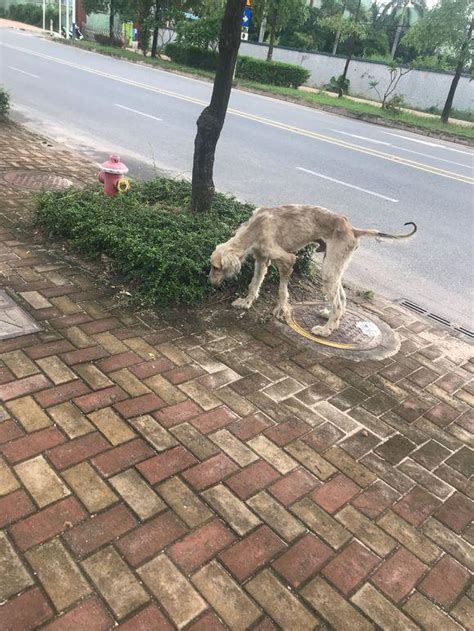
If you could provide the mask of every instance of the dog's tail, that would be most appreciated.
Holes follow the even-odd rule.
[[[408,226],[414,226],[410,233],[406,234],[397,234],[395,235],[383,233],[373,229],[353,229],[354,236],[357,238],[365,236],[369,237],[373,237],[383,239],[404,239],[412,237],[417,231],[417,225],[413,222],[407,222],[403,225]]]

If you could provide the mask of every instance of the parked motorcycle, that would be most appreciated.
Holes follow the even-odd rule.
[[[81,40],[85,37],[83,35],[77,26],[78,25],[74,25],[74,32],[73,29],[73,25],[71,25],[69,31],[69,38],[72,39],[76,39]],[[61,31],[62,36],[66,39],[66,30],[64,26],[62,26]]]

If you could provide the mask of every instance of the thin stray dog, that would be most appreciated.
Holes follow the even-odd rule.
[[[312,333],[322,336],[328,336],[338,328],[346,306],[346,298],[342,283],[342,277],[352,255],[359,245],[359,238],[365,236],[383,239],[405,239],[415,234],[417,227],[412,221],[403,224],[414,228],[406,235],[385,234],[373,229],[357,229],[351,226],[346,217],[317,206],[293,204],[269,208],[257,208],[249,220],[240,226],[234,236],[226,242],[217,246],[212,254],[209,281],[215,286],[238,274],[246,257],[251,254],[255,260],[254,273],[247,296],[236,300],[231,304],[238,308],[249,309],[258,296],[260,288],[270,263],[274,263],[278,269],[280,278],[278,301],[273,313],[279,319],[287,319],[291,312],[289,301],[288,285],[296,259],[296,253],[307,245],[317,242],[323,247],[318,250],[325,252],[321,273],[323,292],[329,303],[329,308],[320,313],[329,320],[322,326],[313,326]]]

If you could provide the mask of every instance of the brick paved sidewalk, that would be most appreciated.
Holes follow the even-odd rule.
[[[444,353],[448,335],[381,301],[373,304],[380,316],[398,330],[403,341],[401,352],[390,359],[357,363],[295,345],[272,324],[257,326],[235,321],[231,327],[209,330],[193,317],[181,324],[120,308],[92,276],[46,252],[44,246],[17,239],[13,226],[28,215],[32,202],[27,193],[1,187],[0,267],[2,286],[12,290],[44,330],[0,343],[0,568],[0,628],[7,631],[40,628],[96,631],[116,626],[129,630],[310,630],[423,629],[445,631],[473,628],[473,592],[468,583],[473,566],[472,492],[473,362],[450,360]],[[67,176],[72,156],[19,129],[0,127],[0,171],[9,168],[46,168]],[[96,173],[87,164],[79,178]]]

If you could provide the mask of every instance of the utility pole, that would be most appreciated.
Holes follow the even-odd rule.
[[[62,0],[59,0],[59,10],[58,27],[59,35],[61,36],[62,18],[61,11],[62,13]]]
[[[72,0],[72,39],[75,39],[76,23],[76,0]]]
[[[69,27],[70,23],[69,6],[69,0],[66,0],[66,39],[69,39]]]
[[[46,29],[46,0],[43,0],[42,7],[42,28],[44,32]]]

